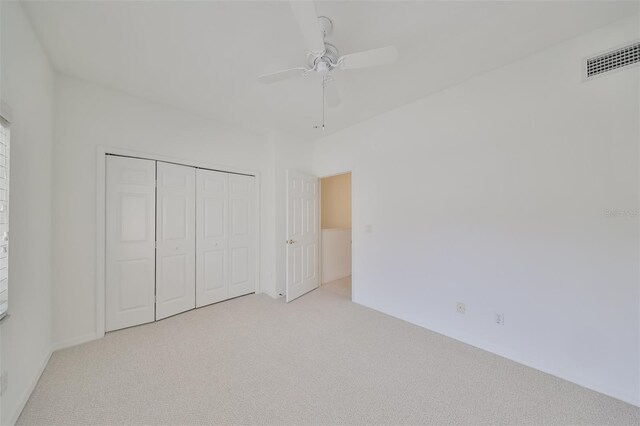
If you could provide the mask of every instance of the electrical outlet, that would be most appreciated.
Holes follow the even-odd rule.
[[[504,325],[504,314],[500,313],[496,313],[495,316],[495,323],[499,325]]]
[[[7,371],[3,371],[0,376],[0,395],[4,395],[6,393],[8,386],[8,373]]]
[[[465,314],[466,312],[466,308],[464,303],[457,302],[457,312],[461,314]]]

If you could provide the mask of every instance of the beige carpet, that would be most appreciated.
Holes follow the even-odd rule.
[[[432,424],[640,424],[640,409],[350,302],[348,282],[342,281],[325,286],[289,304],[261,295],[250,295],[179,315],[156,323],[110,333],[103,339],[54,353],[49,364],[17,423],[48,425],[77,424]]]

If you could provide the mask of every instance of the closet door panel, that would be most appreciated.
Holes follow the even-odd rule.
[[[230,222],[229,233],[230,269],[229,297],[235,297],[254,292],[255,288],[254,267],[255,246],[254,203],[254,177],[241,175],[229,175],[229,201],[230,207],[229,212]]]
[[[154,321],[155,261],[155,184],[156,166],[155,161],[121,157],[107,156],[106,163],[106,331],[114,330]]]
[[[200,307],[227,299],[229,286],[228,251],[228,199],[229,177],[227,173],[198,169],[196,173],[197,186],[196,197],[197,210],[196,265],[196,306]]]
[[[195,202],[195,168],[162,162],[157,163],[157,203],[156,236],[157,243],[156,254],[156,320],[195,308],[195,235],[196,231]]]

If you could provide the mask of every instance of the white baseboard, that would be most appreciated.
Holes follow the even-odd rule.
[[[498,356],[522,365],[593,391],[616,399],[640,408],[640,399],[634,389],[633,391],[612,387],[606,384],[593,381],[564,372],[555,370],[546,366],[516,357],[502,353],[490,347],[489,345],[477,342],[473,342],[453,336],[433,327],[429,327],[424,324],[408,318],[395,312],[362,302],[355,298],[353,302],[365,307],[415,325],[433,332]]]
[[[14,412],[9,418],[10,419],[9,424],[14,426],[26,404],[37,384],[48,363],[52,353],[50,350],[49,352],[45,354],[44,360],[38,370],[36,375],[29,386],[26,391],[21,398],[19,404]]]
[[[43,361],[38,370],[36,375],[27,390],[22,397],[19,404],[14,413],[9,418],[10,420],[8,424],[13,425],[16,423],[26,404],[37,384],[48,363],[53,352],[62,349],[97,339],[96,334],[92,333],[75,338],[53,343],[50,351],[46,353]]]
[[[98,339],[97,333],[90,333],[85,335],[69,339],[56,342],[53,343],[51,351],[53,352],[70,347]]]
[[[13,425],[16,423],[20,415],[37,384],[48,363],[53,352],[62,349],[81,344],[89,341],[96,340],[97,338],[95,333],[91,333],[83,336],[58,342],[52,344],[51,349],[46,355],[35,376],[32,382],[20,400],[20,403],[13,414],[9,418],[10,420],[8,424]]]
[[[261,290],[261,294],[263,294],[267,295],[272,298],[275,299],[279,298],[280,297],[270,291],[263,290],[262,292]]]
[[[322,285],[341,279],[346,278],[352,275],[350,270],[334,276],[325,277],[323,276],[323,280]]]

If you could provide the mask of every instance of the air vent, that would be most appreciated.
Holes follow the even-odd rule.
[[[632,44],[586,59],[586,78],[590,78],[621,68],[640,63],[640,41]]]

